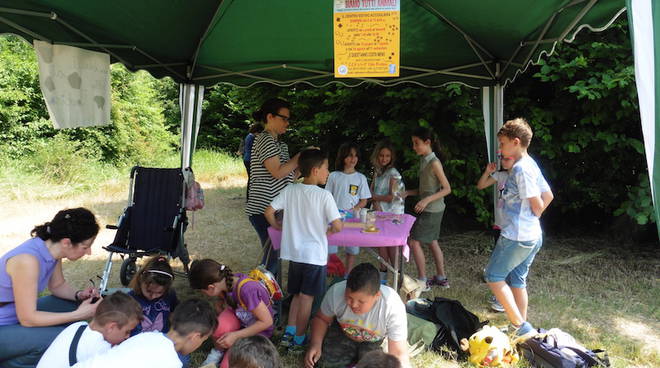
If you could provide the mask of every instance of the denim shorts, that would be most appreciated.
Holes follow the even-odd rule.
[[[485,277],[488,282],[494,282],[505,281],[510,286],[516,288],[525,288],[528,273],[535,256],[542,246],[542,237],[533,241],[514,241],[500,236],[497,242],[485,271]]]
[[[358,255],[360,251],[360,247],[354,246],[347,246],[342,248],[346,249],[345,250],[346,254],[357,255]],[[329,245],[328,248],[328,254],[334,254],[338,253],[338,246],[333,246]]]

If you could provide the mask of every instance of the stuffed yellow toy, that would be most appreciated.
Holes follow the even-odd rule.
[[[465,351],[469,351],[469,362],[480,367],[507,367],[515,365],[519,358],[514,349],[512,349],[509,338],[497,328],[492,326],[487,325],[475,333],[468,339],[461,339],[461,348]]]

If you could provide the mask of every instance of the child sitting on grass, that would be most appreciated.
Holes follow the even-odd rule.
[[[179,302],[174,291],[171,287],[173,282],[173,271],[166,257],[162,256],[157,256],[148,260],[146,264],[141,268],[131,281],[129,286],[132,290],[128,294],[134,298],[142,307],[144,317],[141,323],[131,332],[131,336],[137,335],[138,333],[155,331],[160,332],[168,332],[169,328],[169,316]]]
[[[261,335],[256,335],[244,338],[238,340],[231,349],[229,353],[229,366],[232,368],[281,368],[281,363],[279,355],[273,343],[268,339]]]
[[[308,149],[301,153],[298,162],[301,175],[305,177],[302,183],[288,185],[273,201],[264,214],[271,226],[277,229],[283,228],[281,246],[281,258],[289,261],[288,282],[287,292],[293,296],[288,315],[288,322],[282,338],[281,345],[295,352],[302,352],[307,342],[305,337],[314,297],[322,295],[325,289],[328,253],[327,235],[332,232],[339,232],[343,228],[339,212],[331,193],[317,186],[326,183],[329,174],[328,161],[324,153],[316,149]],[[281,226],[276,220],[274,211],[284,209],[284,218]]]
[[[410,367],[407,342],[407,318],[404,304],[395,290],[380,283],[378,270],[368,262],[357,265],[350,273],[347,280],[333,285],[325,295],[318,313],[312,322],[311,342],[305,357],[305,368],[312,368],[322,358],[324,367],[345,367],[356,363],[367,353],[374,350],[380,350],[383,339],[388,337],[388,352],[398,358],[404,368]]]
[[[259,334],[269,338],[273,332],[273,311],[270,293],[261,282],[254,280],[250,281],[247,275],[240,273],[234,273],[226,266],[211,259],[203,259],[192,263],[189,274],[189,280],[191,288],[199,290],[207,296],[220,298],[217,309],[222,309],[217,318],[218,322],[218,327],[213,334],[214,347],[202,365],[212,364],[216,365],[222,360],[221,368],[229,367],[229,360],[225,353],[239,339]]]
[[[71,324],[58,335],[46,351],[39,362],[36,368],[67,368],[79,361],[84,361],[98,354],[102,354],[128,338],[132,329],[137,325],[142,318],[142,309],[136,301],[125,293],[119,291],[108,296],[100,301],[93,318],[89,324],[84,321]],[[69,356],[72,351],[73,356]]]
[[[177,354],[187,355],[196,350],[211,334],[217,326],[216,314],[212,306],[206,301],[198,299],[189,299],[180,304],[170,317],[171,328],[167,334],[159,332],[149,332],[141,333],[128,339],[121,344],[105,353],[74,365],[75,368],[111,368],[135,366],[142,368],[182,368],[182,363]]]

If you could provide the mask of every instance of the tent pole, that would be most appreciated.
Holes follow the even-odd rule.
[[[659,73],[660,59],[660,6],[651,1],[635,0],[626,0],[629,21],[629,25],[634,57],[635,73],[645,151],[657,230],[660,238],[660,207],[658,201],[658,190],[660,190],[660,139],[660,77]]]

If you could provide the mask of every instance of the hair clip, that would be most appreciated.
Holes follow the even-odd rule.
[[[227,267],[223,264],[219,264],[221,265],[219,267],[220,271],[225,271],[223,270]]]
[[[51,230],[50,226],[47,226],[46,228],[46,232],[47,234],[51,234]]]
[[[164,256],[160,256],[155,260],[159,262],[166,261],[168,260],[164,257]]]
[[[146,272],[155,273],[165,275],[169,277],[169,278],[173,278],[173,275],[167,272],[158,270],[146,270]]]
[[[65,214],[64,218],[68,220],[69,219],[71,218],[71,215],[67,213],[68,214]]]

